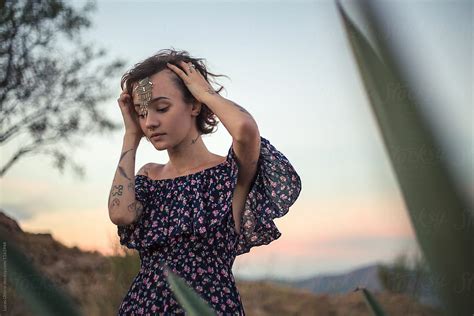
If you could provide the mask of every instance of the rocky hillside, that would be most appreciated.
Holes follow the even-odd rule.
[[[51,234],[39,234],[24,232],[15,220],[9,217],[0,210],[0,226],[7,230],[10,236],[15,240],[19,247],[31,261],[34,266],[51,280],[77,303],[84,315],[116,315],[120,303],[138,270],[139,266],[139,256],[134,252],[123,248],[117,256],[105,257],[97,252],[90,252],[82,251],[76,247],[72,248],[65,246],[54,240]],[[330,315],[370,315],[364,302],[361,292],[351,292],[344,294],[315,294],[307,290],[295,288],[267,281],[237,281],[237,285],[241,294],[245,309],[248,315]],[[407,296],[381,293],[376,296],[389,315],[442,315],[433,309],[415,302]],[[36,315],[25,306],[21,297],[16,294],[11,286],[7,283],[7,315]]]
[[[96,252],[90,252],[82,251],[76,247],[70,248],[53,239],[52,235],[47,233],[36,234],[23,231],[15,220],[9,217],[2,211],[0,211],[0,225],[8,231],[8,236],[13,239],[24,254],[30,259],[31,263],[56,285],[61,289],[65,290],[78,305],[82,306],[86,306],[99,295],[103,293],[104,285],[110,278],[109,272],[110,268],[109,259]],[[25,305],[9,284],[7,302],[7,315],[35,315],[27,310]]]

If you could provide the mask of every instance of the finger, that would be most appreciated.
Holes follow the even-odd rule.
[[[183,61],[185,67],[184,68],[188,70],[191,74],[192,73],[196,71],[196,68],[193,67],[195,67],[193,63],[191,62],[184,63]]]
[[[130,99],[131,100],[129,95],[127,94],[121,94],[119,98],[117,100],[119,104],[126,107],[131,105]]]
[[[180,65],[184,68],[182,69],[186,69],[185,70],[189,68],[189,67],[188,63],[184,61],[180,61]]]
[[[186,62],[182,61],[180,62],[183,69],[185,69],[186,74],[188,79],[192,73],[196,72],[196,68],[194,68],[194,66],[192,62]]]
[[[184,69],[186,74],[188,75],[193,72],[194,69],[191,66],[193,65],[192,62],[190,62],[180,61],[180,64],[183,69]]]
[[[121,95],[117,100],[119,104],[124,104],[125,102],[124,97]]]
[[[185,78],[187,74],[180,69],[180,68],[175,66],[175,65],[168,63],[166,64],[171,68],[183,79]]]

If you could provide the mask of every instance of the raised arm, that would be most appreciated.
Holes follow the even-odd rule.
[[[143,210],[143,206],[140,201],[136,200],[135,193],[135,162],[136,152],[140,140],[131,135],[125,135],[124,137],[122,151],[121,155],[115,174],[109,196],[108,204],[109,216],[112,222],[117,225],[127,225],[132,223],[138,219],[141,215]],[[140,169],[139,173],[143,172],[147,165],[146,165]]]
[[[117,225],[127,225],[132,223],[142,216],[143,206],[136,198],[135,193],[135,161],[137,148],[143,135],[141,128],[138,122],[138,116],[134,109],[130,96],[124,90],[117,101],[124,119],[125,131],[120,159],[116,170],[109,196],[108,202],[109,216],[112,222]]]

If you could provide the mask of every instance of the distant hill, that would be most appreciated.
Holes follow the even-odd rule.
[[[358,268],[346,273],[328,275],[326,274],[313,277],[292,282],[289,283],[295,287],[307,289],[315,293],[323,293],[334,294],[347,293],[353,290],[358,286],[367,288],[374,292],[380,292],[383,288],[377,274],[377,264],[364,267]]]
[[[82,251],[76,247],[70,248],[54,240],[51,234],[39,234],[24,232],[16,221],[0,210],[0,226],[8,231],[11,236],[36,268],[42,272],[60,288],[70,295],[81,308],[83,315],[92,316],[116,316],[120,304],[139,268],[139,258],[137,253],[123,248],[124,255],[106,257],[97,252]],[[364,316],[370,314],[360,292],[353,292],[354,284],[367,287],[380,288],[372,266],[355,270],[347,274],[327,276],[321,276],[294,282],[272,281],[236,281],[247,315],[322,315],[335,316],[342,315]],[[439,311],[427,306],[421,305],[406,295],[396,295],[388,293],[373,293],[389,315],[442,315]],[[11,285],[7,284],[7,315],[36,315],[28,310],[22,298],[15,293]]]
[[[346,273],[332,274],[324,274],[312,277],[294,281],[282,280],[271,280],[280,284],[308,290],[313,293],[336,294],[342,294],[351,292],[357,287],[364,287],[375,293],[383,291],[384,289],[378,275],[378,268],[377,264],[372,264],[352,270]],[[433,287],[429,280],[424,279],[420,281],[420,296],[419,300],[424,304],[434,307],[439,308],[441,303],[436,295]],[[414,281],[414,273],[403,276],[413,283]]]

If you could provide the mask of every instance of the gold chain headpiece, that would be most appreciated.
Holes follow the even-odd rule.
[[[145,78],[139,81],[138,80],[138,84],[135,88],[133,92],[138,91],[136,92],[139,98],[140,107],[139,112],[140,110],[140,114],[147,115],[148,111],[148,104],[151,99],[152,94],[152,90],[153,84],[149,77],[145,77]]]

